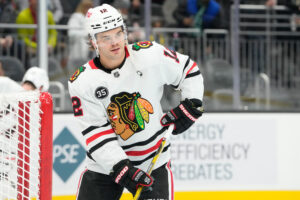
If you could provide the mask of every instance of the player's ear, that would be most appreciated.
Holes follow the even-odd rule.
[[[92,47],[95,49],[97,49],[96,44],[91,40]]]
[[[88,36],[87,43],[90,48],[96,49],[96,46],[94,45],[96,45],[93,41],[92,37],[91,37],[89,33]]]
[[[93,47],[91,48],[96,49],[96,46],[95,41],[94,43],[92,39],[89,39],[90,47]]]

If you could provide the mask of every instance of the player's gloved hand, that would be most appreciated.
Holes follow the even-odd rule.
[[[128,189],[128,191],[132,193],[133,195],[135,194],[137,189],[140,185],[144,186],[144,192],[152,188],[150,187],[153,183],[153,179],[150,175],[143,171],[133,166],[129,160],[125,159],[114,165],[113,170],[114,171],[109,174],[113,177],[114,182],[115,182]]]
[[[161,118],[161,122],[162,126],[168,126],[171,124],[175,124],[174,129],[172,133],[176,135],[182,133],[195,123],[196,120],[202,115],[203,111],[202,105],[202,101],[198,99],[187,99],[187,98],[183,101],[180,102],[182,103],[178,106],[169,111]]]

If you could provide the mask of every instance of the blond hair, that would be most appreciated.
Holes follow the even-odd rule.
[[[86,7],[93,7],[93,1],[91,0],[81,0],[79,4],[78,4],[76,8],[76,12],[80,12],[84,14],[87,14],[85,13]]]

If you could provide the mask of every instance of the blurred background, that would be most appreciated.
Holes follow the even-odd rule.
[[[88,8],[104,3],[108,3],[119,9],[125,19],[128,29],[128,37],[129,43],[145,40],[154,40],[164,45],[168,48],[191,56],[199,65],[205,81],[205,88],[204,105],[206,111],[300,111],[300,105],[300,39],[300,2],[291,0],[286,1],[276,0],[154,0],[76,0],[69,1],[55,0],[45,0],[48,12],[47,37],[47,45],[39,45],[38,23],[39,15],[39,0],[0,0],[0,57],[6,76],[20,82],[25,71],[32,66],[40,64],[42,49],[47,51],[47,66],[38,66],[48,70],[49,77],[51,82],[49,91],[54,96],[55,112],[71,112],[72,108],[67,88],[68,78],[82,65],[95,55],[94,51],[87,45],[86,33],[84,29],[84,16]],[[165,95],[162,102],[165,111],[175,106],[180,98],[180,94],[165,86]]]

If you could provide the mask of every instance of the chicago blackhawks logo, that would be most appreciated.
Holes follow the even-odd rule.
[[[152,46],[153,45],[151,41],[143,41],[141,42],[135,42],[132,47],[132,49],[137,51],[141,49],[142,48],[148,48]]]
[[[86,69],[84,66],[81,66],[80,68],[76,70],[74,74],[70,77],[69,81],[72,82],[76,80],[80,74],[81,73]]]
[[[148,123],[149,121],[149,114],[153,114],[153,108],[149,101],[141,97],[139,93],[130,94],[126,92],[123,92],[118,94],[111,97],[111,102],[107,108],[107,113],[112,127],[115,133],[119,135],[123,140],[127,140],[130,137],[135,133],[139,132],[145,129],[145,122]]]

